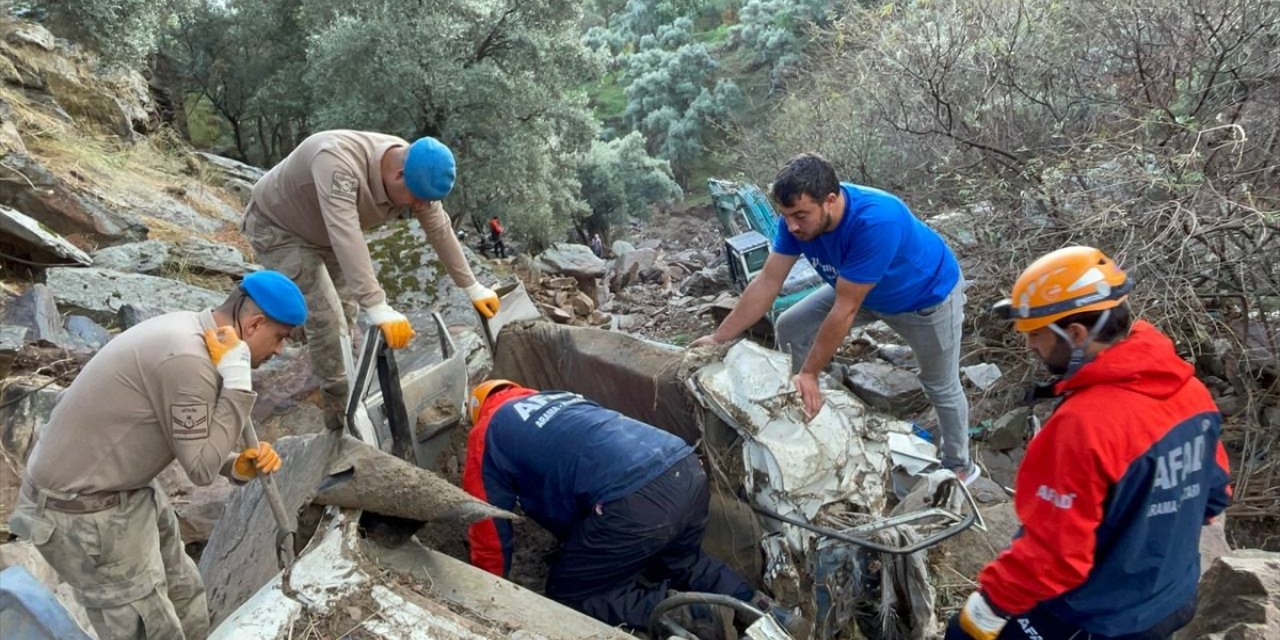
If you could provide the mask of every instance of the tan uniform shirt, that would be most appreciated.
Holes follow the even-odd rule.
[[[239,449],[244,425],[248,423],[257,393],[224,389],[203,339],[204,330],[216,327],[210,310],[199,312],[177,312],[150,319],[118,335],[87,363],[68,389],[62,394],[30,457],[26,471],[38,488],[68,493],[87,493],[133,489],[145,486],[176,458],[196,485],[209,485],[218,474],[229,475],[232,452]]]
[[[385,301],[385,294],[376,279],[363,232],[401,214],[405,209],[392,204],[386,193],[380,169],[382,156],[391,148],[408,146],[403,139],[382,134],[345,130],[314,133],[254,185],[248,215],[259,214],[273,224],[316,246],[332,247],[354,296],[360,305],[366,308]],[[462,288],[477,282],[454,233],[448,215],[439,202],[433,202],[415,213],[429,241],[455,283]]]

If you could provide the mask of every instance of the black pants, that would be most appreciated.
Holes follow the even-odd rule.
[[[1117,636],[1104,636],[1088,632],[1075,626],[1061,622],[1056,618],[1035,609],[1025,614],[1012,618],[1005,626],[996,640],[1162,640],[1171,636],[1176,631],[1190,622],[1195,612],[1196,604],[1194,600],[1149,629],[1136,633]],[[958,625],[958,614],[953,616],[949,621],[944,640],[966,640],[970,638]]]
[[[506,251],[505,244],[500,235],[495,234],[491,234],[491,239],[495,253],[497,258],[506,258]]]
[[[666,597],[668,589],[726,594],[749,602],[754,589],[722,562],[703,553],[701,546],[708,515],[709,494],[707,480],[696,455],[690,455],[632,494],[596,507],[579,523],[564,542],[549,572],[546,595],[608,624],[644,629],[651,611]]]

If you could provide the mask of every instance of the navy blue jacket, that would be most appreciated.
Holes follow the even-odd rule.
[[[487,399],[469,436],[463,486],[470,494],[509,511],[518,503],[527,515],[562,541],[568,537],[575,522],[595,506],[629,495],[689,455],[693,450],[679,437],[600,406],[574,393],[513,388],[504,389]],[[489,519],[471,526],[470,536],[472,563],[500,576],[510,568],[511,528],[508,522]]]

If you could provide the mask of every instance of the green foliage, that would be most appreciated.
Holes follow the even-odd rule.
[[[163,3],[146,0],[44,0],[30,3],[45,12],[47,23],[56,34],[79,42],[98,52],[106,62],[133,68],[141,68],[148,54],[155,50],[161,24]]]
[[[717,123],[724,121],[741,101],[741,95],[733,81],[715,78],[716,63],[704,44],[692,42],[690,30],[692,22],[683,18],[659,29],[655,35],[644,36],[640,41],[641,50],[627,58],[625,72],[627,104],[622,121],[629,127],[644,134],[654,152],[670,161],[682,183],[688,174],[687,169],[702,150],[704,135]]]
[[[610,226],[624,223],[631,217],[648,220],[653,205],[664,206],[674,202],[682,196],[681,188],[672,180],[669,162],[648,156],[643,136],[636,131],[623,137],[607,141],[595,141],[578,163],[578,178],[590,209],[588,217],[581,224],[587,234],[598,232],[607,237]]]
[[[579,87],[584,79],[601,75],[600,59],[581,44],[577,29],[581,8],[573,0],[451,0],[423,12],[416,1],[392,1],[359,10],[347,10],[342,2],[309,1],[306,15],[314,26],[306,78],[309,85],[327,89],[313,93],[314,123],[317,129],[342,127],[383,131],[412,139],[426,134],[439,137],[458,153],[459,182],[447,205],[460,208],[479,218],[498,212],[512,231],[536,243],[554,239],[583,208],[572,160],[589,147],[598,127]]]
[[[816,27],[827,27],[835,15],[834,4],[829,0],[748,0],[743,5],[739,14],[739,24],[733,26],[731,31],[735,41],[752,55],[756,63],[768,67],[775,83],[783,71],[804,61],[806,41],[809,33]]]

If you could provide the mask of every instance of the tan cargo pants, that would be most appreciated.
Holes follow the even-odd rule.
[[[203,583],[193,560],[184,552],[177,517],[164,492],[154,483],[148,487],[127,493],[119,505],[91,513],[64,513],[45,507],[43,498],[32,502],[24,488],[9,522],[12,532],[32,542],[40,554],[74,590],[99,638],[106,640],[145,638],[203,640],[209,633],[209,615]]]
[[[304,294],[308,307],[308,317],[305,327],[313,369],[321,379],[324,392],[326,416],[342,416],[348,392],[346,360],[352,358],[350,328],[354,326],[358,307],[353,299],[332,248],[313,245],[270,223],[254,212],[252,203],[246,213],[242,229],[256,254],[258,262],[266,268],[280,272],[293,280]]]

